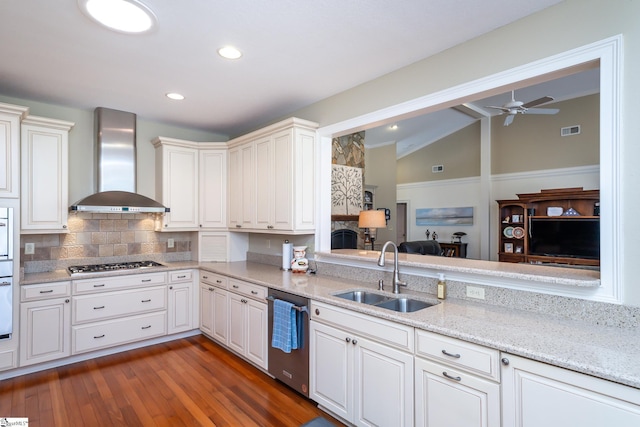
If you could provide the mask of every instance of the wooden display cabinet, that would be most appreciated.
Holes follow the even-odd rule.
[[[597,257],[578,254],[560,254],[532,253],[532,224],[544,221],[555,222],[560,228],[564,225],[591,222],[592,227],[599,229],[599,190],[584,190],[580,187],[572,188],[543,190],[538,193],[518,194],[518,200],[498,200],[499,210],[499,239],[498,258],[500,262],[529,263],[549,263],[594,266],[599,266],[599,251]],[[560,233],[557,237],[558,246],[563,246],[562,240],[568,238]],[[599,232],[598,240],[593,246],[599,246]]]

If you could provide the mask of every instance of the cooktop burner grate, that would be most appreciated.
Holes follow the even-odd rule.
[[[154,267],[164,267],[164,265],[154,261],[138,261],[134,262],[109,263],[101,264],[69,266],[68,270],[70,274],[93,273],[108,272],[120,270],[129,270]]]

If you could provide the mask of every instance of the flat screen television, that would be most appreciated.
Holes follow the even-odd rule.
[[[530,218],[529,237],[529,253],[533,255],[539,255],[561,257],[570,257],[590,259],[600,259],[600,231],[599,218],[568,218],[564,217],[560,219],[544,218]]]

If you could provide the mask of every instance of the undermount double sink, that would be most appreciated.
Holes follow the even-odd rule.
[[[438,303],[432,303],[420,300],[403,297],[394,297],[380,294],[363,290],[356,290],[352,291],[344,292],[333,294],[334,296],[355,302],[366,304],[398,312],[408,313],[413,312],[436,305]]]

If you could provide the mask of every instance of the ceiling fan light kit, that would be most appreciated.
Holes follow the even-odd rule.
[[[550,96],[546,96],[525,103],[521,101],[516,101],[513,89],[511,92],[512,96],[510,101],[501,106],[486,106],[486,108],[490,108],[500,110],[500,114],[508,114],[505,119],[504,126],[509,126],[513,121],[516,114],[557,114],[560,109],[553,109],[531,108],[533,107],[553,101],[555,99]]]

